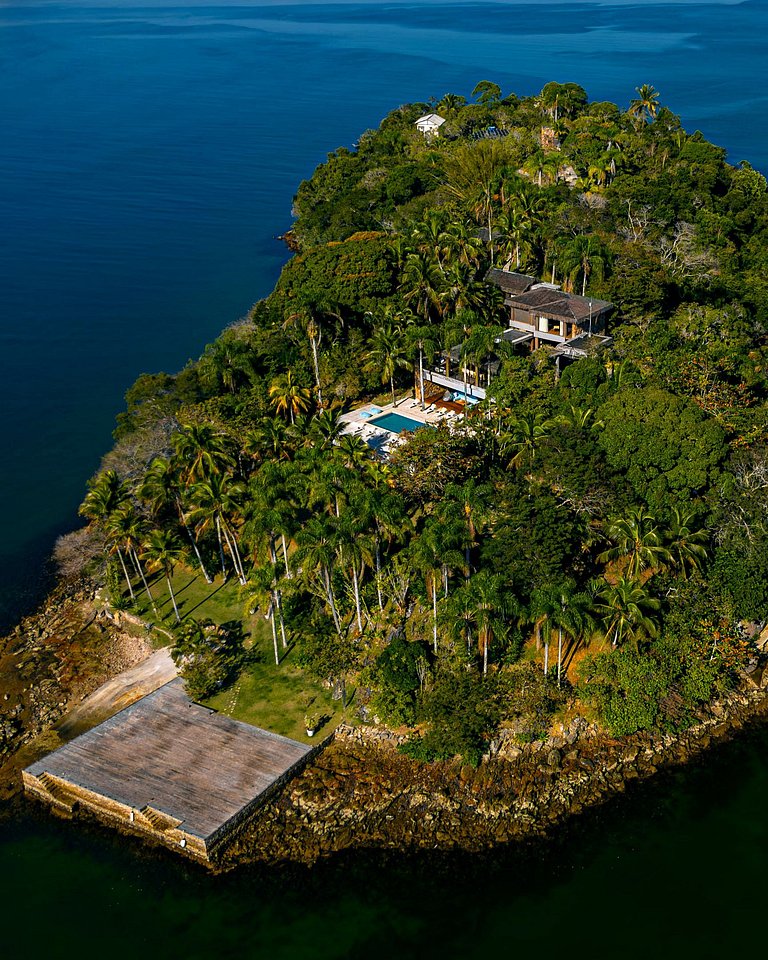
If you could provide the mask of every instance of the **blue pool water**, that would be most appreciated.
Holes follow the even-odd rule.
[[[414,419],[395,413],[390,412],[375,418],[370,421],[371,424],[394,433],[399,433],[405,431],[412,432],[421,428],[429,426],[422,421]]]
[[[450,395],[450,399],[455,402],[468,402],[471,406],[480,402],[480,398],[470,395],[465,394],[463,391],[453,391]]]

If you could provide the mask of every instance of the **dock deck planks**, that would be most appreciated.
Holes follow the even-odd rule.
[[[181,681],[176,679],[27,768],[34,777],[46,773],[139,810],[147,805],[182,822],[179,829],[205,840],[311,752],[309,746],[226,717],[188,700]]]

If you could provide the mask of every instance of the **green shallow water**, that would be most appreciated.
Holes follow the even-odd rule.
[[[223,877],[210,877],[200,869],[99,828],[58,821],[30,806],[0,828],[0,866],[4,956],[21,956],[33,930],[41,931],[38,943],[53,942],[55,956],[130,958],[138,955],[184,957],[347,958],[394,958],[515,956],[644,957],[655,954],[680,957],[736,956],[762,950],[762,883],[768,848],[768,821],[763,814],[768,790],[768,729],[761,726],[714,750],[701,764],[659,776],[600,809],[576,819],[550,842],[478,856],[409,857],[358,852],[306,869],[245,869]]]

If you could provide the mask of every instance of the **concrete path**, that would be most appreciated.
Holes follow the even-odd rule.
[[[176,677],[178,672],[166,647],[150,655],[147,659],[109,680],[61,718],[54,728],[60,740],[66,742],[107,719]]]

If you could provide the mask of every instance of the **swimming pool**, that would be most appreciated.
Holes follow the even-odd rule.
[[[481,398],[470,395],[465,395],[464,391],[452,391],[450,395],[450,399],[455,402],[466,402],[470,405],[474,405],[480,402]]]
[[[413,419],[396,413],[389,412],[382,416],[378,416],[368,422],[371,424],[394,433],[399,433],[405,431],[413,431],[429,425],[422,421]]]

